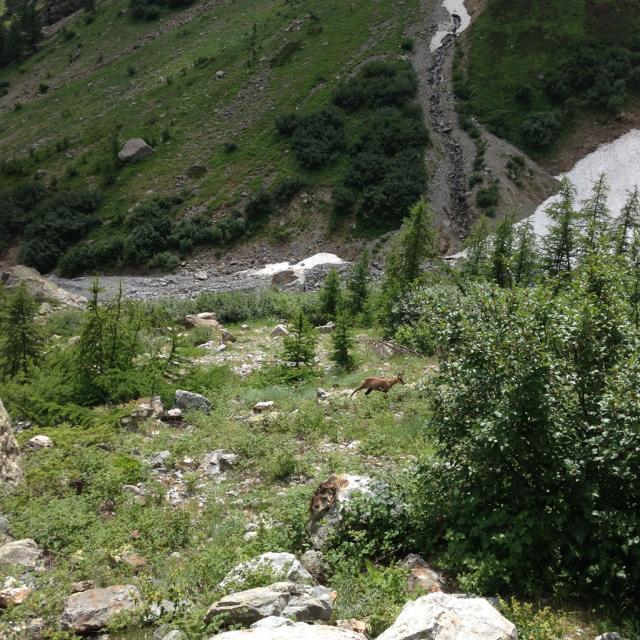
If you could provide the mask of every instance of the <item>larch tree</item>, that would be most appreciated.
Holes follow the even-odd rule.
[[[573,267],[573,263],[576,256],[577,232],[577,213],[575,209],[575,202],[576,192],[575,188],[569,179],[565,177],[561,182],[559,199],[551,204],[545,211],[550,222],[543,243],[543,261],[546,272],[553,276],[570,273]]]

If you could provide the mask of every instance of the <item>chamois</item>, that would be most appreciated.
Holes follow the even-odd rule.
[[[395,385],[398,383],[405,384],[403,378],[403,374],[399,374],[392,378],[384,378],[374,377],[366,378],[361,385],[352,392],[351,397],[358,391],[362,389],[367,389],[364,395],[369,395],[372,391],[377,390],[386,393]]]

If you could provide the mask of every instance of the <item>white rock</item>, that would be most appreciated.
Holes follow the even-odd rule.
[[[212,637],[208,640],[332,640],[367,640],[365,635],[327,625],[312,625],[301,622],[290,626],[284,626],[273,628],[265,627],[246,630],[225,632]]]
[[[37,450],[45,448],[49,448],[53,447],[53,442],[49,436],[43,435],[36,435],[30,439],[27,443],[27,445],[30,449]]]
[[[200,465],[200,469],[205,473],[211,475],[215,475],[226,472],[228,470],[238,461],[238,454],[229,453],[222,450],[217,450],[212,452],[207,453]]]
[[[208,275],[207,271],[203,270],[198,270],[194,272],[194,278],[195,278],[202,281],[207,280],[209,276]]]
[[[253,411],[256,413],[260,413],[268,409],[272,409],[274,406],[274,401],[260,401],[253,406]]]
[[[279,324],[271,331],[270,336],[273,337],[286,336],[290,334],[286,327],[282,324]]]
[[[252,629],[264,628],[268,628],[272,629],[279,628],[285,626],[293,626],[294,622],[290,619],[279,616],[268,616],[268,617],[261,619],[251,625]]]
[[[470,598],[442,593],[433,593],[406,604],[394,624],[377,638],[380,640],[517,640],[517,632],[515,626],[505,618],[484,598]]]
[[[241,585],[252,575],[269,573],[274,580],[285,581],[302,584],[312,584],[314,580],[310,573],[303,567],[293,554],[287,553],[281,553],[267,552],[251,560],[241,563],[229,572],[219,585],[221,589],[226,589],[230,586]]]
[[[33,539],[22,539],[9,542],[0,547],[0,568],[4,566],[15,567],[20,567],[28,570],[32,570],[36,568],[39,560],[42,555],[42,551]]]

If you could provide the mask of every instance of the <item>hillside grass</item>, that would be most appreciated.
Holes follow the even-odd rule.
[[[507,0],[489,0],[486,10],[478,17],[471,30],[466,66],[470,109],[493,131],[536,156],[552,155],[561,145],[565,135],[584,123],[586,114],[613,115],[627,104],[640,101],[640,86],[629,80],[622,100],[608,113],[593,102],[584,101],[577,90],[565,103],[551,100],[545,85],[576,47],[590,43],[603,47],[621,46],[630,51],[638,51],[637,33],[640,26],[640,14],[636,3],[630,0],[565,0],[551,3],[544,0],[528,0],[524,3],[514,3]],[[531,144],[522,133],[523,125],[532,114],[557,111],[561,126],[553,133],[551,144],[538,146]]]
[[[328,103],[332,90],[362,62],[372,57],[399,53],[403,30],[416,14],[417,0],[400,4],[386,0],[375,3],[307,0],[293,3],[282,0],[212,2],[205,11],[199,2],[181,12],[167,13],[158,22],[136,23],[124,14],[126,1],[100,3],[94,21],[86,21],[82,13],[43,46],[39,52],[2,75],[18,93],[23,82],[31,82],[29,99],[21,108],[2,115],[0,151],[4,158],[25,158],[25,173],[33,175],[38,168],[47,171],[67,188],[96,185],[104,191],[103,219],[117,226],[126,210],[152,193],[185,193],[184,211],[196,206],[221,215],[263,184],[293,173],[295,166],[286,142],[276,136],[274,121],[277,114],[298,110],[304,113]],[[113,186],[101,185],[101,167],[109,157],[110,140],[115,133],[120,143],[131,137],[143,137],[155,147],[154,155],[138,165],[122,167]],[[303,176],[312,187],[330,182],[340,167],[333,167]],[[198,179],[184,176],[192,165],[206,166],[206,174]],[[166,26],[191,11],[194,19],[176,30]],[[288,42],[299,42],[299,48],[288,58],[280,49]],[[37,96],[39,83],[51,85],[50,91]],[[238,146],[234,152],[225,151],[227,141]],[[145,43],[157,29],[167,31]],[[276,64],[272,60],[280,52],[283,61]],[[223,79],[215,77],[218,70],[226,72]],[[7,184],[19,179],[6,177]]]

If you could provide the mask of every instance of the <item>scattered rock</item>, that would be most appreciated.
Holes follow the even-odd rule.
[[[237,342],[237,337],[233,334],[230,332],[226,330],[225,329],[222,333],[222,339],[223,343],[233,343]]]
[[[10,267],[0,274],[0,282],[5,284],[8,289],[12,289],[23,283],[30,295],[37,299],[40,302],[52,300],[66,307],[81,308],[87,303],[87,299],[79,295],[73,294],[58,286],[33,269],[22,265],[16,265]]]
[[[285,326],[281,324],[279,324],[271,331],[270,335],[271,337],[288,336],[289,332]]]
[[[256,413],[261,413],[266,410],[268,409],[272,409],[274,406],[274,401],[260,401],[253,406],[253,411]]]
[[[182,410],[187,410],[191,409],[200,410],[207,412],[211,409],[211,404],[207,398],[200,394],[183,390],[176,390],[174,402],[174,406]]]
[[[203,270],[198,270],[194,272],[194,278],[195,278],[202,281],[207,280],[209,276],[208,275],[207,271]]]
[[[470,598],[442,593],[433,593],[406,604],[394,624],[377,638],[380,640],[413,640],[417,638],[424,640],[517,640],[517,632],[515,626],[507,620],[484,598]]]
[[[408,568],[411,571],[408,579],[408,587],[409,591],[413,591],[419,588],[429,593],[442,592],[446,592],[446,581],[444,577],[437,572],[422,558],[416,554],[409,554],[403,561],[401,565]]]
[[[216,475],[223,473],[232,468],[237,461],[239,455],[226,452],[223,450],[217,450],[206,454],[199,468],[205,473],[211,475]]]
[[[20,465],[20,453],[19,448],[14,436],[10,417],[0,399],[0,486],[15,487],[22,478],[22,473]]]
[[[321,334],[327,334],[331,333],[335,331],[336,325],[334,322],[331,321],[326,324],[321,326],[316,326],[316,331]]]
[[[155,469],[163,468],[165,466],[165,462],[171,457],[171,452],[164,450],[153,455],[149,462],[151,467]]]
[[[118,155],[118,159],[122,162],[137,162],[149,156],[153,153],[153,149],[141,138],[135,138],[126,141]]]
[[[318,583],[324,583],[326,576],[327,564],[324,556],[321,551],[315,550],[307,550],[300,558],[300,563],[311,575]]]
[[[216,330],[220,330],[223,329],[222,325],[218,322],[214,313],[208,312],[201,312],[203,313],[186,315],[183,321],[186,327],[191,327],[202,326],[209,327]]]
[[[141,423],[147,420],[160,418],[164,413],[164,407],[161,399],[159,396],[155,396],[150,399],[143,399],[139,400],[135,409],[130,416],[125,417],[121,421],[122,425],[129,428],[136,427]]]
[[[242,330],[247,330],[249,329],[249,325],[245,324],[242,324],[241,327]]]
[[[27,443],[27,447],[33,450],[38,450],[46,448],[51,448],[54,446],[53,442],[49,436],[43,435],[36,435],[30,439]]]
[[[207,622],[220,615],[225,615],[225,624],[230,625],[239,624],[248,625],[269,616],[295,617],[298,621],[308,622],[321,620],[325,621],[330,619],[333,608],[334,594],[326,588],[321,586],[314,587],[287,582],[279,582],[266,587],[260,587],[228,595],[212,605],[208,610],[205,618]]]
[[[221,79],[225,77],[226,73],[224,70],[218,70],[216,73],[216,77],[217,79]]]
[[[300,622],[289,626],[253,628],[249,630],[231,631],[222,633],[212,637],[208,640],[367,640],[364,635],[347,630],[325,625],[312,625]]]
[[[9,542],[0,547],[0,567],[6,566],[11,567],[19,567],[28,570],[33,570],[37,568],[40,559],[42,555],[42,551],[33,539],[22,539]]]
[[[313,583],[313,577],[301,564],[292,553],[281,553],[267,552],[255,558],[242,563],[233,568],[219,584],[221,589],[226,589],[231,586],[242,585],[252,575],[270,574],[275,581],[286,581],[291,583],[308,584]]]
[[[20,604],[26,600],[32,592],[31,588],[12,577],[8,577],[4,582],[0,590],[0,610],[5,609]]]
[[[86,591],[95,588],[95,581],[91,580],[84,580],[77,582],[73,583],[71,586],[72,593],[78,593]]]
[[[123,611],[134,610],[141,605],[140,593],[134,585],[117,585],[106,588],[89,590],[71,595],[68,599],[60,621],[63,629],[72,631],[81,635],[86,635],[103,629],[115,615]]]
[[[162,417],[163,420],[171,422],[174,421],[179,421],[183,418],[182,409],[175,407],[177,408],[172,408],[165,412]]]

